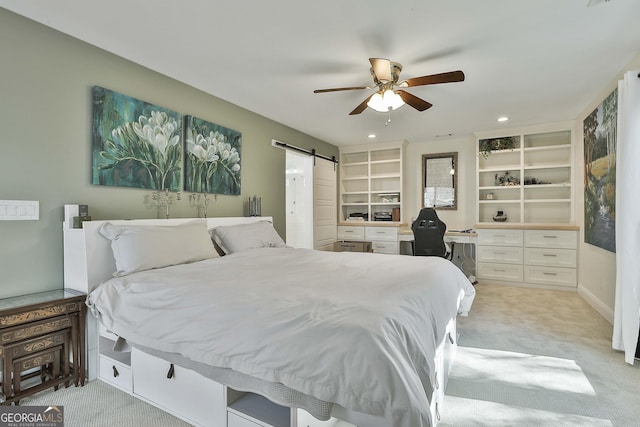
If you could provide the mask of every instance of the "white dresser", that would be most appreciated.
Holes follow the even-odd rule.
[[[362,224],[346,225],[343,223],[338,226],[337,236],[338,240],[355,241],[368,241],[372,243],[372,248],[374,253],[394,254],[399,254],[398,230],[399,226],[397,223],[390,223],[387,225],[383,222],[376,223],[364,222]]]
[[[562,226],[550,228],[527,226],[511,226],[507,228],[478,228],[477,267],[477,276],[480,282],[528,286],[558,289],[571,289],[577,286],[577,244],[578,232],[575,226]]]

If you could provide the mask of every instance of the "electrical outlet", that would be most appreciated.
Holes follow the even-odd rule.
[[[2,200],[1,200],[0,201],[0,220],[39,220],[39,201]]]

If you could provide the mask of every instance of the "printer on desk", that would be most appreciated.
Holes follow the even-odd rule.
[[[350,213],[348,217],[347,216],[347,221],[367,221],[368,219],[368,213]]]
[[[376,221],[392,221],[392,213],[390,212],[374,212],[374,216],[373,220]]]

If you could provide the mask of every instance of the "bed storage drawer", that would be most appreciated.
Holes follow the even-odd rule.
[[[100,336],[98,341],[99,345],[98,375],[100,379],[128,393],[132,393],[131,351],[118,351],[114,350],[115,338],[114,334],[106,334],[109,336]],[[101,334],[106,332],[102,331]]]
[[[101,355],[99,359],[99,378],[104,381],[128,393],[132,393],[132,376],[131,367],[123,363]]]
[[[258,424],[248,419],[230,412],[228,415],[228,422],[227,427],[264,427],[260,424]]]
[[[167,361],[141,351],[135,348],[132,353],[133,387],[134,394],[179,417],[193,424],[214,427],[226,425],[226,412],[224,392],[224,387],[220,384],[205,377],[191,370],[172,364]]]
[[[432,423],[433,427],[437,425],[440,419],[440,412],[445,393],[444,356],[444,349],[441,347],[436,355],[435,360],[434,388],[430,404]]]

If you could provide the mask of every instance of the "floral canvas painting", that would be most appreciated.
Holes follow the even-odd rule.
[[[584,140],[585,180],[584,186],[585,242],[615,253],[615,223],[616,213],[615,209],[616,165],[617,117],[617,106],[618,94],[616,89],[583,121]]]
[[[210,193],[230,195],[239,195],[241,188],[241,147],[242,133],[192,116],[185,116],[185,191]]]
[[[93,168],[93,184],[110,186],[131,187],[158,190],[180,191],[182,184],[182,114],[148,103],[95,85],[93,89],[93,146],[92,150]]]

